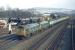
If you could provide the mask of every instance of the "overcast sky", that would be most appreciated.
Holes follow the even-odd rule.
[[[75,9],[75,0],[0,0],[0,7],[6,7],[4,8],[8,7],[17,8],[23,9],[26,8],[24,9],[35,7],[42,7],[55,8],[62,8]]]

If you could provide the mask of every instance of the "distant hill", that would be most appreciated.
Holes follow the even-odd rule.
[[[43,8],[38,7],[34,8],[28,9],[28,11],[31,11],[35,13],[35,14],[42,13],[40,14],[49,13],[57,13],[55,12],[59,13],[57,12],[62,13],[67,13],[68,14],[72,12],[72,10],[71,9],[59,8]]]

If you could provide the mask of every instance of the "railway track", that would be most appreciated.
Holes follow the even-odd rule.
[[[53,50],[60,50],[61,48],[60,44],[61,46],[62,44],[61,43],[63,39],[63,36],[66,34],[64,34],[68,28],[68,25],[61,33],[61,35],[60,33],[57,39],[54,43],[54,45],[52,47]],[[50,50],[50,48],[46,49],[49,50]],[[70,22],[69,20],[68,24],[69,26],[69,22]],[[68,44],[68,43],[67,42],[67,44]],[[70,48],[69,47],[69,49],[70,49]]]
[[[0,37],[0,50],[6,50],[6,49],[15,45],[27,39],[20,40],[19,41],[17,36],[13,34],[14,35],[3,36],[5,37]]]
[[[60,36],[57,36],[57,34],[55,32],[58,32],[57,30],[53,33],[55,35],[51,35],[51,37],[50,37],[50,35],[48,35],[49,39],[47,37],[43,38],[44,40],[41,40],[37,44],[34,45],[34,47],[33,46],[29,50],[48,50],[48,47],[46,48],[45,47],[41,47],[39,48],[39,46],[41,46],[41,44],[43,44],[42,46],[46,46],[43,43],[44,43],[46,40],[47,42],[45,44],[47,44],[47,42],[49,43],[49,41],[51,41],[50,44],[53,47],[55,46],[53,44],[55,44],[58,39],[56,38]],[[51,37],[53,37],[52,39]],[[58,29],[61,30],[61,29]],[[54,39],[56,39],[54,40]],[[59,26],[60,27],[60,26]],[[55,33],[55,34],[54,33]],[[58,34],[59,35],[59,34]],[[57,37],[56,36],[57,36]],[[47,40],[46,39],[47,39]],[[53,46],[52,45],[53,45]]]
[[[51,48],[49,44],[48,48],[45,50],[51,50],[49,49],[57,50],[63,37],[64,35],[64,33],[67,28],[66,26],[65,29],[62,31],[60,33],[57,37],[53,43],[54,43]]]
[[[46,50],[50,50],[51,49],[56,50],[58,48],[61,41],[64,34],[65,33],[61,33],[64,31],[61,31],[59,35],[53,40],[55,41],[53,41],[51,46],[49,45],[46,49]]]
[[[0,43],[2,43],[10,40],[12,40],[10,41],[15,40],[15,35],[8,35],[4,36],[1,36],[0,39]]]

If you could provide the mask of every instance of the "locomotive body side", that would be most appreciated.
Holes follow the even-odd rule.
[[[25,36],[29,36],[31,34],[36,32],[39,28],[39,24],[35,23],[33,24],[21,25],[22,28],[18,28],[21,26],[17,27],[17,29],[16,34],[19,35]]]

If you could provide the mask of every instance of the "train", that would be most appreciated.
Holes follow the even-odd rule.
[[[35,23],[33,23],[25,25],[18,25],[15,30],[15,34],[19,36],[29,37],[33,35],[33,34],[37,34],[36,33],[49,28],[53,26],[51,25],[54,25],[59,22],[60,22],[69,18],[70,17],[63,17],[58,19],[52,20],[48,20]]]

